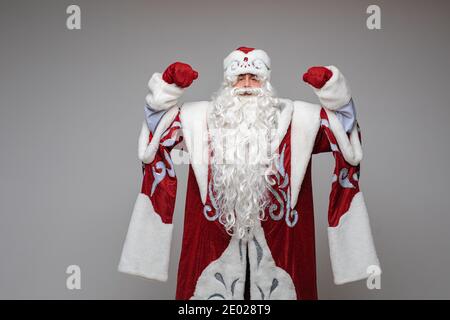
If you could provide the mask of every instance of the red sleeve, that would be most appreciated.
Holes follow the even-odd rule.
[[[323,125],[322,124],[319,128],[314,145],[312,154],[317,154],[326,152],[330,152],[331,150],[330,144]]]
[[[348,210],[351,202],[355,194],[359,192],[359,179],[360,165],[353,166],[346,161],[343,156],[334,134],[329,125],[329,120],[326,112],[323,108],[320,113],[321,119],[321,125],[316,139],[316,143],[314,149],[314,153],[318,153],[331,151],[335,160],[335,166],[333,174],[333,179],[329,202],[328,222],[331,227],[338,225],[340,219]]]
[[[147,164],[143,164],[143,179],[141,193],[146,194],[150,199],[156,211],[161,217],[164,223],[172,223],[173,214],[175,206],[177,187],[177,180],[174,167],[170,153],[175,146],[182,141],[180,120],[178,114],[171,124],[162,135],[159,144],[158,149],[152,162]],[[149,141],[153,140],[151,132]]]

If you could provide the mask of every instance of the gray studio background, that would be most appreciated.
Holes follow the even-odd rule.
[[[315,197],[319,297],[323,299],[450,299],[450,249],[449,142],[449,58],[450,3],[445,1],[205,1],[54,1],[0,1],[0,299],[28,298],[93,299],[100,298],[173,299],[175,292],[177,265],[180,251],[187,166],[178,166],[179,185],[169,282],[161,283],[118,273],[116,269],[134,202],[141,185],[141,170],[137,155],[137,139],[142,121],[147,82],[151,74],[178,60],[191,63],[201,76],[185,94],[183,101],[209,99],[222,80],[222,59],[233,49],[242,45],[263,48],[271,55],[273,65],[272,82],[281,97],[318,102],[312,91],[299,79],[308,66],[334,64],[343,71],[351,85],[363,134],[365,153],[361,181],[369,210],[375,241],[384,272],[380,290],[368,290],[363,281],[341,286],[333,285],[326,234],[326,214],[333,162],[330,155],[315,156],[313,166]],[[366,28],[366,8],[371,4],[380,5],[382,12],[382,30],[371,31]],[[82,30],[66,30],[66,7],[73,3],[81,6]],[[82,290],[66,290],[66,267],[73,264],[80,265]]]

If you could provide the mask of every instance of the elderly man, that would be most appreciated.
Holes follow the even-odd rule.
[[[142,189],[135,204],[119,267],[122,272],[162,281],[167,280],[177,182],[170,151],[176,147],[188,152],[190,160],[186,199],[184,231],[178,274],[176,299],[317,299],[312,186],[311,181],[311,154],[331,152],[335,159],[328,215],[328,237],[335,284],[341,284],[366,278],[371,270],[379,270],[379,264],[372,239],[366,207],[359,185],[359,164],[362,158],[359,128],[355,119],[354,103],[346,80],[337,67],[312,67],[303,76],[303,80],[311,86],[318,97],[320,104],[278,98],[270,82],[271,64],[266,51],[241,46],[224,59],[224,82],[211,101],[180,103],[179,98],[199,75],[189,65],[177,62],[169,66],[163,74],[155,73],[150,80],[145,111],[146,115],[139,141],[139,157],[144,166]]]

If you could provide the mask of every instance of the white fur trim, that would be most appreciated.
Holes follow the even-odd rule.
[[[177,99],[184,93],[185,89],[179,87],[175,84],[169,84],[162,79],[162,73],[154,73],[150,79],[148,83],[149,92],[146,97],[147,104],[154,110],[158,111],[167,109],[174,106],[177,102]]]
[[[252,300],[296,300],[297,298],[295,287],[291,276],[283,269],[277,266],[272,256],[270,249],[267,244],[263,229],[258,220],[258,224],[253,229],[254,238],[250,240],[248,244],[251,282],[250,289],[250,295]]]
[[[328,228],[328,235],[331,261],[335,284],[342,284],[363,279],[369,277],[368,267],[373,266],[379,266],[379,261],[377,257],[373,241],[366,207],[362,193],[360,192],[353,197],[349,210],[340,219],[338,226]]]
[[[142,127],[139,138],[138,145],[138,157],[143,163],[147,164],[153,161],[157,151],[159,147],[159,143],[163,133],[169,128],[179,111],[178,107],[173,107],[165,113],[158,124],[150,142],[149,141],[149,134],[150,132],[146,121],[144,121]]]
[[[244,292],[246,271],[246,242],[233,237],[226,249],[218,259],[210,263],[202,272],[197,282],[194,294],[191,300],[242,300]]]
[[[358,133],[358,129],[355,124],[350,134],[350,140],[341,123],[334,112],[326,109],[325,108],[329,121],[330,128],[334,135],[345,160],[350,164],[354,166],[358,165],[361,161],[363,157],[363,153],[361,144]]]
[[[234,83],[236,79],[239,74],[244,74],[249,73],[254,74],[261,78],[261,80],[270,80],[270,67],[271,63],[269,57],[265,51],[259,49],[255,49],[247,53],[239,50],[235,50],[228,55],[224,60],[224,78],[230,83]]]
[[[286,134],[289,127],[291,123],[294,107],[293,102],[287,99],[283,99],[279,99],[280,104],[281,112],[280,110],[276,139],[272,143],[271,147],[273,153],[278,148],[282,140]]]
[[[156,213],[150,200],[146,194],[139,194],[136,201],[127,234],[119,264],[118,269],[121,272],[161,281],[166,281],[168,276],[168,271],[173,225],[163,223],[160,216]]]
[[[180,117],[184,140],[190,159],[190,163],[192,167],[198,184],[202,202],[204,204],[206,203],[208,176],[208,147],[207,124],[207,112],[211,102],[205,101],[201,101],[199,102],[192,102],[183,104],[180,109]]]
[[[315,141],[320,125],[320,113],[321,107],[318,105],[301,101],[294,101],[294,110],[292,118],[291,133],[291,191],[291,208],[293,209],[297,203],[300,190],[311,156],[314,146]]]
[[[327,66],[326,68],[330,69],[333,73],[333,75],[321,89],[313,88],[321,103],[324,107],[330,110],[336,110],[346,105],[350,101],[351,97],[351,92],[348,86],[345,78],[339,70],[334,66]]]

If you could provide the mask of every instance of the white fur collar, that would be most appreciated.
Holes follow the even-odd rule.
[[[294,208],[298,200],[298,197],[300,190],[311,156],[314,146],[316,136],[320,126],[320,113],[321,107],[318,105],[301,101],[294,101],[294,110],[292,118],[291,133],[291,208]]]
[[[320,127],[320,115],[321,107],[320,105],[299,101],[294,101],[294,112],[292,117],[291,136],[291,208],[293,209],[297,203],[300,190],[311,156],[318,131]],[[335,137],[340,150],[345,160],[350,164],[354,166],[359,164],[362,158],[362,148],[359,138],[357,126],[354,126],[349,139],[342,125],[334,112],[325,108],[329,121],[329,126]]]
[[[278,139],[275,139],[272,143],[272,151],[274,152],[278,148],[288,129],[291,122],[294,106],[292,101],[287,99],[279,99],[280,103],[281,110],[277,131],[277,135]]]
[[[207,131],[207,111],[210,105],[210,101],[200,101],[198,102],[191,102],[183,104],[180,109],[180,118],[182,125],[183,136],[190,159],[190,163],[192,167],[199,187],[202,203],[205,204],[207,192],[208,174],[208,165],[209,161]]]
[[[208,112],[212,107],[210,101],[194,102],[186,103],[181,106],[180,117],[182,125],[183,134],[187,149],[190,157],[190,161],[198,184],[203,205],[206,201],[208,178],[208,163],[209,165],[207,138],[207,122]],[[279,144],[284,137],[290,124],[293,111],[293,105],[292,101],[285,99],[280,99],[281,110],[278,128],[278,137],[271,146],[274,151],[278,148]]]

